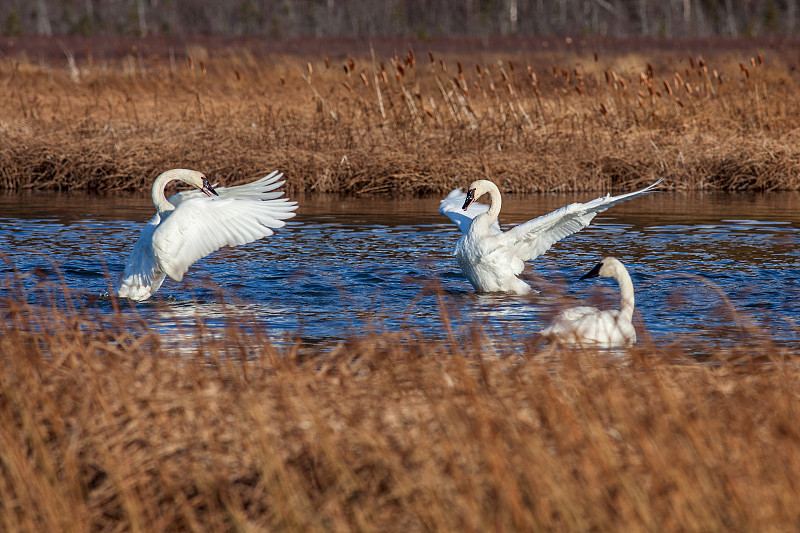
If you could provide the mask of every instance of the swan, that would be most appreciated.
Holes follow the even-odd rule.
[[[452,252],[469,281],[478,292],[505,292],[521,295],[531,292],[531,287],[518,277],[523,271],[525,261],[534,259],[547,251],[554,243],[586,227],[597,214],[618,203],[649,193],[662,182],[662,178],[646,188],[633,192],[616,196],[607,195],[585,203],[573,203],[547,214],[531,220],[503,232],[497,221],[501,206],[501,196],[498,187],[490,180],[476,180],[470,186],[466,194],[459,189],[454,190],[440,203],[439,212],[452,220],[462,233]],[[474,202],[488,192],[490,199],[489,206]]]
[[[261,179],[240,186],[212,188],[203,172],[185,169],[172,169],[160,174],[153,183],[151,196],[157,212],[142,231],[128,260],[117,290],[117,296],[137,301],[147,300],[157,291],[167,276],[177,281],[181,280],[191,264],[221,247],[245,244],[273,234],[273,229],[285,226],[284,220],[293,217],[297,204],[282,197],[283,191],[272,192],[285,182],[279,180],[283,175],[276,171]],[[175,179],[196,188],[178,193],[167,199],[164,193],[166,185]]]
[[[629,346],[636,342],[636,333],[632,323],[634,307],[634,292],[632,280],[623,263],[614,257],[606,257],[580,279],[581,280],[597,276],[614,278],[619,284],[621,300],[620,310],[599,310],[595,308],[583,306],[565,309],[554,318],[550,325],[541,331],[542,336],[565,343],[594,345],[606,348]]]

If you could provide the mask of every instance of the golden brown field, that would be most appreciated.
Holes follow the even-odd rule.
[[[180,166],[200,169],[227,184],[277,168],[287,173],[289,190],[392,194],[442,193],[480,176],[496,180],[505,191],[598,190],[652,182],[656,176],[668,176],[671,188],[764,190],[800,188],[798,136],[800,109],[796,45],[737,42],[729,45],[641,46],[636,53],[602,44],[554,48],[531,42],[519,52],[455,51],[453,45],[440,54],[433,43],[423,49],[397,46],[394,53],[371,52],[368,43],[351,43],[349,54],[340,46],[306,56],[258,53],[232,46],[191,44],[155,53],[144,40],[95,56],[91,43],[38,59],[18,47],[7,50],[0,64],[0,170],[0,188],[75,188],[102,191],[146,189],[159,171]]]
[[[265,332],[245,330],[233,315],[221,335],[202,325],[181,333],[185,351],[175,350],[176,339],[139,319],[128,303],[111,299],[112,320],[61,285],[36,289],[48,298],[30,299],[20,279],[37,280],[36,271],[0,278],[0,531],[795,531],[800,529],[800,372],[797,349],[746,341],[732,348],[711,347],[700,362],[677,345],[655,346],[641,330],[639,344],[621,355],[547,347],[534,337],[523,347],[472,330],[434,341],[414,331],[358,336],[327,350],[301,343],[274,346]],[[278,168],[286,173],[288,191],[438,195],[477,177],[489,177],[507,192],[628,188],[668,176],[668,187],[743,190],[800,189],[800,88],[791,48],[719,47],[693,52],[543,49],[511,53],[399,48],[394,55],[361,47],[349,54],[259,55],[239,49],[190,46],[167,55],[149,54],[141,43],[117,56],[94,55],[89,47],[42,60],[19,50],[0,56],[0,188],[77,189],[107,192],[147,190],[156,174],[174,166],[196,168],[227,185]]]
[[[200,327],[184,339],[189,352],[176,353],[173,340],[160,335],[125,311],[103,327],[91,309],[80,309],[68,295],[67,305],[31,306],[10,286],[0,327],[0,527],[6,531],[591,531],[788,531],[800,526],[800,429],[800,370],[795,353],[768,345],[742,347],[733,354],[715,350],[704,364],[682,356],[678,350],[641,343],[622,357],[570,349],[556,353],[533,340],[524,352],[476,333],[433,343],[411,332],[355,338],[324,354],[300,344],[278,349],[263,335],[243,332],[233,321],[220,338]]]

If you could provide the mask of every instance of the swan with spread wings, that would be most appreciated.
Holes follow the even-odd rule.
[[[454,247],[453,253],[467,278],[478,292],[507,292],[521,295],[532,291],[530,285],[518,277],[522,273],[526,261],[532,260],[546,252],[554,243],[586,227],[597,214],[619,203],[649,193],[661,184],[662,178],[649,186],[634,192],[615,196],[607,195],[585,203],[573,203],[503,232],[497,222],[501,207],[501,196],[498,187],[490,180],[479,180],[472,182],[466,194],[459,189],[451,192],[440,204],[439,212],[451,219],[463,233]],[[484,194],[489,194],[490,205],[474,202]]]
[[[173,169],[159,175],[152,186],[152,198],[157,212],[142,231],[129,258],[117,290],[118,296],[137,301],[147,300],[158,290],[167,276],[180,282],[191,264],[224,246],[242,245],[273,234],[275,229],[283,227],[286,219],[293,217],[297,204],[282,197],[283,191],[275,191],[285,182],[280,180],[283,175],[276,171],[261,179],[239,186],[213,188],[203,173],[186,169]],[[168,199],[164,195],[165,186],[175,179],[196,188],[174,194]]]

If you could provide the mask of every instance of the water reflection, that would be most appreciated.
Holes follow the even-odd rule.
[[[478,323],[492,334],[526,341],[567,301],[617,307],[619,299],[611,280],[577,282],[577,278],[605,254],[619,256],[629,267],[636,289],[640,326],[659,342],[697,339],[722,343],[741,343],[743,317],[755,324],[746,334],[772,338],[782,343],[798,343],[798,332],[790,321],[800,319],[797,303],[800,299],[800,217],[795,208],[800,201],[798,193],[762,194],[659,193],[622,204],[598,216],[590,227],[561,241],[526,269],[525,278],[542,293],[524,297],[475,295],[449,252],[459,235],[450,221],[437,213],[439,198],[366,199],[331,196],[300,197],[298,216],[273,238],[215,253],[193,265],[182,284],[167,280],[154,301],[122,308],[137,313],[154,328],[191,336],[201,321],[207,330],[221,329],[231,318],[282,343],[299,335],[308,342],[326,344],[372,328],[377,331],[415,329],[444,339],[450,330],[460,333]],[[112,288],[142,227],[154,212],[149,197],[0,193],[0,239],[4,260],[0,262],[0,271],[6,279],[21,272],[34,299],[37,280],[45,278],[87,298],[97,298]],[[506,226],[522,222],[573,201],[585,201],[597,195],[558,195],[506,196],[500,221]],[[100,312],[111,312],[111,303],[100,303]]]

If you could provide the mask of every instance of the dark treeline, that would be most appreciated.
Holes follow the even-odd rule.
[[[231,36],[248,35],[274,38],[348,36],[397,36],[421,38],[468,35],[577,35],[617,37],[686,38],[795,35],[798,0],[437,0],[433,1],[361,0],[149,0],[1,0],[0,21],[5,36],[40,34],[109,35],[169,35],[182,36],[204,34]]]

